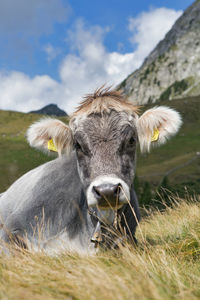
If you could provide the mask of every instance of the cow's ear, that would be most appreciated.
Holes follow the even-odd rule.
[[[50,118],[44,118],[31,125],[27,132],[27,139],[30,145],[31,146],[37,148],[46,152],[52,152],[50,151],[58,152],[59,155],[66,152],[68,153],[71,151],[72,147],[72,133],[70,128],[65,124],[59,120]]]
[[[139,118],[137,122],[138,138],[139,138],[140,148],[142,152],[149,151],[152,146],[156,145],[160,145],[166,142],[167,139],[176,134],[180,127],[182,123],[181,118],[179,113],[174,110],[164,106],[155,107],[144,112]]]

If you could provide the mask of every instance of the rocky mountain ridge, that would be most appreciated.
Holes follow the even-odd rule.
[[[166,35],[164,39],[160,42],[145,60],[142,66],[137,70],[128,76],[117,88],[122,90],[124,94],[128,96],[129,100],[135,101],[139,104],[155,103],[158,100],[169,100],[183,97],[200,95],[200,0],[197,0],[191,5],[175,23],[170,31]]]

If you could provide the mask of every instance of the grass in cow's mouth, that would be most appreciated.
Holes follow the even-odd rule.
[[[111,210],[111,209],[116,211],[117,210],[123,207],[124,204],[121,204],[117,205],[113,205],[115,206],[110,205],[104,206],[97,206],[97,209],[102,210]]]
[[[138,246],[134,248],[131,244],[119,245],[119,250],[100,251],[96,256],[80,256],[75,254],[65,253],[56,257],[52,257],[39,253],[31,253],[24,251],[19,251],[13,256],[0,256],[0,299],[96,299],[193,299],[199,299],[200,294],[200,203],[194,200],[184,201],[178,199],[173,207],[169,207],[163,212],[155,211],[141,221],[140,228],[137,232]]]

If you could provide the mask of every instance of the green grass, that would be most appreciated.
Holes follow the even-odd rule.
[[[31,114],[26,114],[17,112],[7,111],[0,111],[0,192],[2,192],[8,188],[15,180],[28,171],[54,158],[54,155],[49,156],[31,148],[26,141],[25,136],[26,131],[29,126],[34,122],[42,117],[41,115]],[[67,120],[64,118],[59,118],[65,121]]]
[[[188,202],[180,201],[164,211],[164,213],[157,211],[153,212],[141,222],[137,232],[138,244],[136,248],[128,244],[115,251],[100,252],[95,256],[82,256],[66,253],[56,257],[50,257],[42,253],[16,252],[14,257],[0,256],[0,299],[105,299],[156,299],[160,300],[179,299],[199,299],[200,293],[200,205],[196,201]]]
[[[169,98],[173,98],[173,97],[178,95],[185,91],[189,86],[189,82],[187,82],[191,79],[184,79],[180,81],[176,81],[165,90],[160,96],[160,100],[168,100]],[[167,66],[170,67],[170,64]],[[172,65],[174,64],[172,63],[171,63]]]
[[[175,109],[180,112],[183,119],[183,125],[177,135],[171,139],[164,145],[158,148],[153,149],[150,153],[142,155],[138,152],[138,157],[137,172],[138,176],[155,184],[159,184],[166,172],[189,161],[189,160],[195,157],[197,158],[188,166],[178,169],[170,175],[169,180],[172,182],[181,183],[191,179],[192,178],[196,180],[200,178],[200,157],[195,154],[200,151],[200,120],[199,116],[200,106],[200,97],[191,97],[193,98],[179,99],[171,101],[161,101],[155,104],[158,105],[165,105]],[[155,105],[150,105],[144,108],[147,109]]]

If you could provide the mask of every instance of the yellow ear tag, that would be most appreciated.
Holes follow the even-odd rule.
[[[152,142],[157,141],[159,137],[160,132],[159,131],[157,128],[155,128],[153,134],[152,138],[151,139]]]
[[[48,149],[51,151],[58,152],[58,151],[53,141],[53,139],[50,139],[48,142]]]

